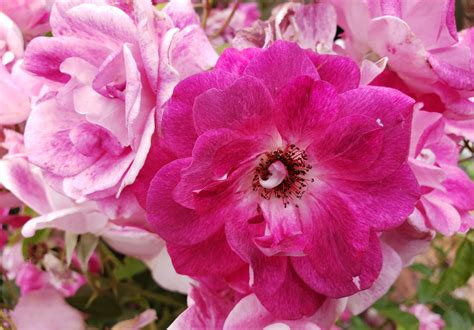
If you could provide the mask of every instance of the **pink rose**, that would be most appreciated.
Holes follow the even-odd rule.
[[[474,96],[474,72],[471,64],[473,55],[472,42],[474,30],[464,31],[459,37],[456,29],[454,13],[454,1],[450,0],[433,1],[428,7],[423,0],[404,1],[398,0],[388,2],[379,0],[374,1],[328,0],[336,8],[339,25],[343,28],[342,40],[347,53],[363,64],[372,61],[377,62],[383,59],[388,67],[410,90],[410,95],[419,98],[424,94],[430,97],[431,101],[427,110],[441,112],[448,121],[447,130],[451,133],[463,136],[474,139],[474,106],[469,97]]]
[[[147,207],[148,218],[155,231],[165,240],[174,265],[179,273],[195,276],[212,274],[227,276],[249,263],[252,270],[252,289],[263,306],[273,314],[286,320],[314,314],[327,297],[338,298],[352,295],[373,285],[382,267],[383,259],[378,233],[398,227],[413,210],[419,196],[419,187],[407,163],[413,100],[396,90],[373,87],[359,87],[359,68],[349,59],[337,56],[316,54],[302,49],[292,43],[278,41],[268,49],[226,50],[213,71],[193,76],[178,84],[163,116],[163,142],[179,158],[160,169],[150,185]]]
[[[423,111],[417,109],[414,113],[411,148],[409,162],[412,169],[422,189],[422,195],[414,212],[410,217],[410,222],[422,231],[434,230],[448,236],[460,232],[464,232],[474,225],[474,218],[470,213],[474,208],[474,184],[467,174],[458,166],[459,153],[460,149],[457,143],[450,138],[445,132],[445,122],[441,114]]]
[[[148,0],[135,0],[132,7],[120,8],[109,5],[104,1],[96,1],[85,3],[61,0],[54,4],[51,16],[52,38],[38,37],[29,44],[25,56],[25,68],[31,72],[57,83],[50,92],[34,105],[25,130],[25,142],[29,161],[43,169],[50,184],[68,196],[77,200],[97,200],[109,217],[130,216],[135,208],[135,198],[126,187],[133,184],[147,156],[155,129],[155,116],[159,116],[159,109],[168,96],[177,80],[213,66],[216,55],[199,26],[197,17],[188,1],[172,1],[164,11],[156,11]]]
[[[54,0],[9,0],[0,2],[0,11],[9,16],[20,28],[27,40],[31,40],[32,38],[46,33],[51,30],[49,23],[49,16]]]

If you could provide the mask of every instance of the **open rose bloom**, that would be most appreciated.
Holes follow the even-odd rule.
[[[474,215],[474,29],[459,24],[474,15],[453,0],[320,0],[316,1],[128,0],[0,0],[0,283],[0,328],[12,329],[206,329],[396,329],[469,329],[472,325],[473,292],[471,288]]]
[[[267,50],[248,49],[241,52],[232,50],[223,53],[213,71],[188,78],[177,86],[163,117],[163,142],[180,157],[161,169],[152,181],[147,204],[150,222],[159,235],[165,239],[177,270],[191,276],[197,276],[209,273],[229,275],[246,264],[250,264],[251,286],[259,300],[268,310],[285,318],[294,319],[314,314],[327,297],[336,298],[348,296],[370,287],[381,271],[382,257],[379,236],[382,232],[399,226],[413,210],[419,195],[418,184],[407,163],[413,100],[399,92],[388,88],[370,87],[359,88],[359,72],[355,63],[345,58],[306,51],[291,43],[277,42]]]

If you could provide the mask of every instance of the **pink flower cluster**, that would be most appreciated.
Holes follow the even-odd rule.
[[[66,247],[60,234],[37,262],[24,260],[18,245],[7,245],[9,233],[19,229],[26,238],[47,227],[74,235],[91,234],[102,238],[113,250],[142,260],[150,269],[156,282],[168,290],[188,293],[188,307],[171,326],[175,329],[201,328],[228,329],[288,327],[293,328],[330,329],[343,311],[360,314],[386,293],[404,267],[427,246],[436,233],[449,236],[474,228],[474,184],[458,163],[474,139],[474,30],[456,32],[453,0],[405,1],[328,0],[306,5],[292,2],[275,7],[269,19],[260,22],[256,3],[210,10],[205,29],[191,0],[172,0],[156,9],[149,0],[60,0],[52,1],[8,1],[0,7],[0,91],[1,158],[0,162],[1,266],[21,289],[21,299],[11,317],[19,329],[28,329],[27,318],[46,328],[69,321],[70,328],[84,328],[84,316],[63,301],[86,281],[50,252],[52,246]],[[9,209],[27,207],[35,212],[35,216],[11,215]],[[156,317],[148,313],[132,322],[145,325]],[[415,306],[409,310],[420,318],[430,312]],[[92,259],[88,262],[91,272],[101,266]],[[47,296],[54,315],[44,309]],[[344,30],[336,36],[337,26]]]

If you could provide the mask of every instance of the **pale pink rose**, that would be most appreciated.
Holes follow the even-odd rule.
[[[23,57],[24,49],[24,43],[22,35],[20,30],[16,24],[12,20],[12,19],[0,11],[0,64],[6,66],[10,67],[13,62],[18,59]]]
[[[0,63],[0,125],[11,125],[20,123],[26,120],[30,112],[30,100],[28,96],[28,91],[22,86],[18,82],[13,75],[13,73],[8,72],[7,68]],[[17,65],[21,63],[18,63],[13,67],[13,71],[19,69]]]
[[[20,69],[18,60],[23,57],[24,47],[23,38],[21,32],[15,23],[6,15],[0,12],[0,127],[3,125],[12,125],[25,121],[30,111],[30,107],[28,91],[25,87],[20,85],[18,80],[14,77]],[[15,74],[11,71],[14,70]]]
[[[458,166],[459,153],[460,149],[458,144],[445,133],[445,122],[441,114],[437,113],[422,111],[416,108],[414,114],[409,163],[422,189],[422,195],[413,214],[409,218],[411,223],[421,231],[434,230],[444,235],[451,235],[468,230],[472,223],[470,211],[474,210],[474,184],[467,174]]]
[[[57,330],[62,330],[67,328],[69,330],[80,330],[85,329],[85,325],[84,318],[81,313],[69,305],[59,293],[53,289],[44,289],[27,293],[26,295],[21,296],[11,315],[13,322],[18,330],[36,330],[40,329]]]
[[[61,195],[49,188],[44,179],[41,170],[28,162],[25,158],[25,149],[23,143],[23,136],[16,132],[9,130],[5,130],[5,135],[6,139],[2,145],[9,151],[0,161],[0,184],[7,189],[15,196],[25,204],[31,208],[40,215],[28,221],[22,228],[22,232],[25,237],[29,237],[33,236],[36,230],[47,228],[56,228],[78,234],[90,232],[96,232],[103,228],[109,219],[100,212],[97,207],[93,202],[89,202],[79,205],[75,203],[70,199]]]
[[[474,105],[470,98],[474,93],[474,71],[471,63],[473,54],[472,43],[473,29],[463,32],[459,37],[456,31],[454,12],[454,0],[442,0],[432,1],[428,7],[423,0],[368,1],[364,0],[326,0],[334,5],[337,11],[338,23],[343,29],[342,39],[347,53],[359,62],[371,61],[376,62],[383,58],[387,58],[387,66],[409,89],[409,95],[418,98],[425,94],[432,98],[431,111],[441,112],[448,121],[446,129],[451,133],[474,139]]]
[[[84,3],[66,0],[60,0],[54,4],[51,15],[52,38],[38,37],[31,41],[25,54],[24,68],[57,84],[34,105],[25,130],[25,143],[29,160],[43,170],[48,181],[57,190],[76,200],[96,200],[109,217],[131,216],[134,210],[139,211],[136,201],[128,186],[133,184],[148,154],[155,129],[155,116],[160,117],[160,107],[167,99],[177,81],[191,74],[206,70],[214,64],[217,56],[198,24],[199,20],[189,1],[174,0],[162,11],[156,11],[148,0],[137,0],[123,10],[100,0]]]
[[[9,16],[19,27],[27,40],[31,40],[32,38],[50,31],[51,29],[49,23],[49,16],[54,0],[5,0],[0,2],[0,12],[2,12]]]
[[[147,223],[142,216],[133,217],[126,219],[119,218],[113,222],[100,212],[94,202],[88,202],[81,204],[74,203],[71,199],[60,195],[47,186],[40,170],[23,159],[24,151],[22,136],[14,131],[6,130],[6,139],[3,145],[9,152],[0,163],[0,182],[23,202],[35,210],[40,215],[27,221],[22,228],[22,234],[26,237],[32,237],[38,229],[53,228],[77,234],[92,233],[103,238],[111,247],[121,253],[141,259],[149,267],[156,282],[168,290],[188,293],[190,280],[187,276],[178,275],[174,269],[164,243],[158,236],[146,229]],[[66,295],[71,295],[84,283],[84,279],[74,272],[70,272],[65,266],[52,256],[46,255],[45,265],[49,276],[48,283]],[[98,271],[99,266],[93,255],[89,262],[90,271]],[[6,256],[4,261],[13,265],[4,267],[5,269],[14,268],[15,258]],[[20,251],[16,254],[20,263],[24,263],[20,247]],[[17,274],[17,269],[12,275]],[[73,264],[75,259],[73,255]]]

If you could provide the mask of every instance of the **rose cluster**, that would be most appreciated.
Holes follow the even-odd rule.
[[[274,7],[269,18],[261,19],[256,2],[211,8],[210,1],[173,0],[155,5],[149,0],[12,0],[0,4],[0,212],[0,263],[3,275],[20,289],[20,298],[13,310],[4,312],[18,329],[83,329],[87,316],[65,301],[104,269],[96,246],[141,260],[161,287],[188,295],[188,306],[170,326],[174,329],[334,329],[338,318],[363,313],[388,291],[404,267],[427,248],[436,234],[447,236],[467,233],[474,225],[474,184],[459,163],[472,158],[474,127],[474,30],[456,31],[453,1],[325,0],[308,4],[289,2]],[[157,318],[152,309],[116,327],[138,329]],[[407,308],[416,315],[432,315],[424,305]],[[33,245],[31,240],[46,232],[47,239]],[[438,327],[444,323],[434,314]]]

